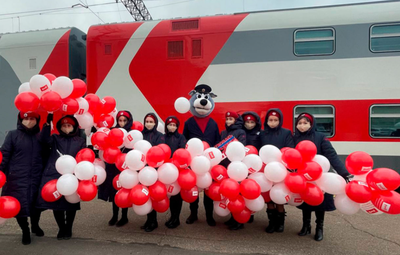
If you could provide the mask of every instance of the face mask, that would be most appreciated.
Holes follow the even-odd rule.
[[[31,117],[29,118],[24,118],[22,121],[22,123],[26,128],[30,129],[34,127],[36,125],[37,121],[35,118],[31,118]]]
[[[235,119],[231,117],[227,117],[229,118],[226,118],[226,124],[228,127],[235,123]]]
[[[68,124],[63,124],[61,128],[61,132],[62,131],[66,134],[68,134],[72,132],[73,130],[74,129],[72,125]]]
[[[252,130],[256,125],[257,124],[253,121],[246,121],[245,124],[245,128],[249,130]]]
[[[300,132],[304,132],[308,131],[311,127],[310,123],[308,122],[304,123],[300,123],[300,121],[296,127],[297,127],[297,128]]]
[[[171,125],[173,124],[168,124],[167,127],[168,132],[174,133],[177,129],[177,126],[175,124]]]
[[[267,123],[270,128],[275,128],[279,126],[279,118],[272,116],[268,118],[268,122]]]
[[[154,128],[155,124],[154,122],[147,122],[146,124],[145,122],[145,126],[148,130],[152,130]]]

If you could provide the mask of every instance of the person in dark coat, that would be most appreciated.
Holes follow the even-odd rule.
[[[175,116],[169,116],[165,121],[165,133],[163,136],[163,142],[169,146],[171,150],[171,157],[176,150],[181,148],[185,148],[186,144],[186,140],[184,136],[178,132],[180,124],[179,119]],[[169,220],[165,224],[168,228],[172,229],[177,227],[180,225],[180,221],[179,217],[181,212],[182,204],[182,199],[180,194],[178,194],[170,197],[170,208],[171,216]]]
[[[86,141],[80,136],[78,120],[73,115],[67,115],[60,118],[56,125],[56,128],[60,135],[55,134],[51,135],[51,130],[50,123],[52,119],[52,114],[49,114],[47,122],[44,126],[40,134],[40,141],[51,148],[49,158],[43,173],[38,197],[36,207],[43,210],[48,209],[53,210],[53,214],[59,228],[57,239],[70,239],[72,236],[72,229],[77,210],[80,210],[80,203],[72,204],[70,203],[63,197],[54,202],[46,202],[41,195],[41,191],[44,185],[51,180],[58,179],[61,175],[56,169],[55,164],[58,158],[63,155],[69,155],[73,157],[82,149],[86,147]]]
[[[7,181],[2,189],[2,196],[11,196],[15,198],[20,202],[21,208],[16,217],[18,223],[23,232],[22,241],[24,245],[30,244],[31,240],[28,219],[30,216],[32,232],[39,236],[43,236],[44,232],[39,226],[40,211],[34,207],[38,193],[43,167],[42,146],[38,138],[40,130],[39,126],[40,118],[39,114],[31,112],[26,114],[21,112],[18,114],[17,129],[8,132],[4,142],[0,149],[3,155],[3,159],[0,166],[0,170],[5,174]]]
[[[304,140],[310,140],[317,146],[317,153],[326,157],[335,171],[347,181],[348,181],[349,174],[344,165],[339,159],[335,150],[332,146],[330,142],[323,133],[316,131],[316,122],[313,116],[307,113],[303,113],[298,116],[295,123],[296,129],[294,137],[295,145]],[[302,210],[303,220],[303,226],[299,234],[301,237],[311,233],[311,212],[315,210],[316,220],[316,231],[314,239],[320,242],[323,238],[323,228],[325,211],[332,211],[336,209],[334,203],[333,196],[325,192],[324,196],[324,200],[322,204],[317,206],[312,206],[304,203],[297,207]]]
[[[243,129],[246,133],[246,145],[251,145],[253,146],[259,151],[261,147],[261,136],[260,138],[261,130],[261,120],[258,114],[254,112],[250,111],[249,111],[242,113],[243,122],[244,120]]]
[[[115,195],[117,191],[113,186],[113,181],[114,177],[120,174],[120,170],[114,165],[116,164],[111,164],[105,163],[105,169],[107,174],[105,182],[98,187],[98,198],[107,202],[112,202],[113,211],[113,215],[109,222],[108,221],[109,226],[115,225],[119,227],[123,226],[129,222],[127,215],[128,213],[128,208],[122,208],[122,217],[118,222],[119,207],[115,204],[114,199]],[[119,111],[116,116],[117,122],[115,128],[122,128],[129,132],[132,126],[133,120],[132,114],[128,111]],[[121,150],[122,153],[126,153],[131,150],[124,147]]]
[[[269,144],[275,146],[280,149],[287,147],[294,148],[294,142],[292,134],[290,130],[282,128],[283,122],[283,115],[280,109],[274,108],[267,112],[264,124],[264,130],[261,134],[261,138],[262,146]],[[265,230],[268,233],[279,232],[283,232],[284,230],[285,214],[284,205],[278,205],[271,201],[267,203],[267,213],[269,220],[269,224]]]
[[[159,145],[162,141],[163,134],[161,132],[157,131],[158,124],[158,120],[157,116],[153,113],[149,113],[145,116],[144,121],[144,128],[142,132],[143,136],[143,139],[149,142],[153,146]],[[157,212],[153,209],[147,216],[147,220],[143,226],[141,226],[141,229],[143,229],[147,232],[151,232],[152,231],[158,227],[157,216]]]

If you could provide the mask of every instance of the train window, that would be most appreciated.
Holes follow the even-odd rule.
[[[202,55],[202,40],[200,39],[193,39],[192,42],[192,58],[200,58]]]
[[[295,123],[296,118],[302,113],[305,112],[309,113],[313,115],[315,119],[316,131],[322,132],[325,136],[329,137],[333,137],[335,133],[334,118],[335,120],[335,108],[331,105],[299,105],[294,108],[294,117],[293,126]],[[294,126],[293,128],[294,132],[297,128]]]
[[[30,58],[29,61],[29,69],[36,69],[36,58]]]
[[[377,25],[371,26],[370,31],[370,50],[377,53],[384,52],[400,51],[400,24],[388,24],[386,25]]]
[[[325,28],[323,29],[299,29],[294,32],[294,54],[297,56],[303,56],[326,55],[332,55],[335,51],[335,30],[332,28]]]
[[[400,105],[373,105],[370,109],[370,136],[374,138],[400,138]]]
[[[168,58],[171,59],[180,59],[184,57],[183,42],[184,41],[169,41],[168,44]]]

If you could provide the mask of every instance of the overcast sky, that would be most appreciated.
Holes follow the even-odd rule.
[[[134,21],[132,17],[120,1],[110,0],[0,0],[0,34],[3,33],[64,27],[77,27],[86,33],[90,25],[120,22],[130,22]],[[379,0],[143,0],[154,20],[181,17],[192,17],[253,11],[302,7],[368,2],[379,2]],[[89,7],[77,6],[73,8],[71,7],[76,4],[81,4]]]

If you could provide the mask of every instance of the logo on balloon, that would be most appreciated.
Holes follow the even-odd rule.
[[[62,110],[66,112],[68,109],[68,105],[64,104],[63,103]]]
[[[391,206],[392,205],[385,202],[383,202],[380,209],[383,211],[389,212]]]
[[[219,207],[223,209],[226,209],[227,207],[227,205],[226,204],[221,202],[220,204],[219,202]]]
[[[102,122],[104,127],[108,127],[108,123],[105,121]]]
[[[215,156],[213,152],[209,152],[209,155],[210,159],[214,159],[215,157]]]
[[[382,183],[378,183],[374,184],[380,189],[383,190],[387,190],[387,189],[383,183],[381,182]]]
[[[169,186],[168,191],[168,193],[172,193],[174,189],[174,186],[170,185],[172,186]]]
[[[225,177],[221,174],[217,177],[215,178],[219,181],[223,179]]]
[[[312,180],[312,177],[307,173],[306,172],[303,176],[308,180]]]
[[[54,193],[53,191],[53,196],[57,199],[62,195],[57,191],[55,191]]]
[[[149,190],[146,188],[144,188],[142,189],[142,193],[144,193],[147,197],[149,193]]]
[[[117,180],[116,183],[117,188],[121,188],[123,186],[121,185],[119,180]]]
[[[128,141],[132,141],[133,139],[133,137],[129,134],[127,137]]]
[[[290,196],[288,195],[287,196],[286,194],[285,199],[287,203],[290,199]]]
[[[198,191],[193,191],[192,194],[192,196],[198,196]]]
[[[79,109],[78,114],[81,115],[84,113],[84,109]]]
[[[92,182],[96,183],[97,181],[97,175],[94,175],[92,178]]]
[[[363,166],[361,169],[361,172],[368,172],[372,170],[372,168],[371,167],[367,167]]]
[[[40,89],[42,92],[48,90],[48,86],[46,85],[41,87],[40,88]]]

